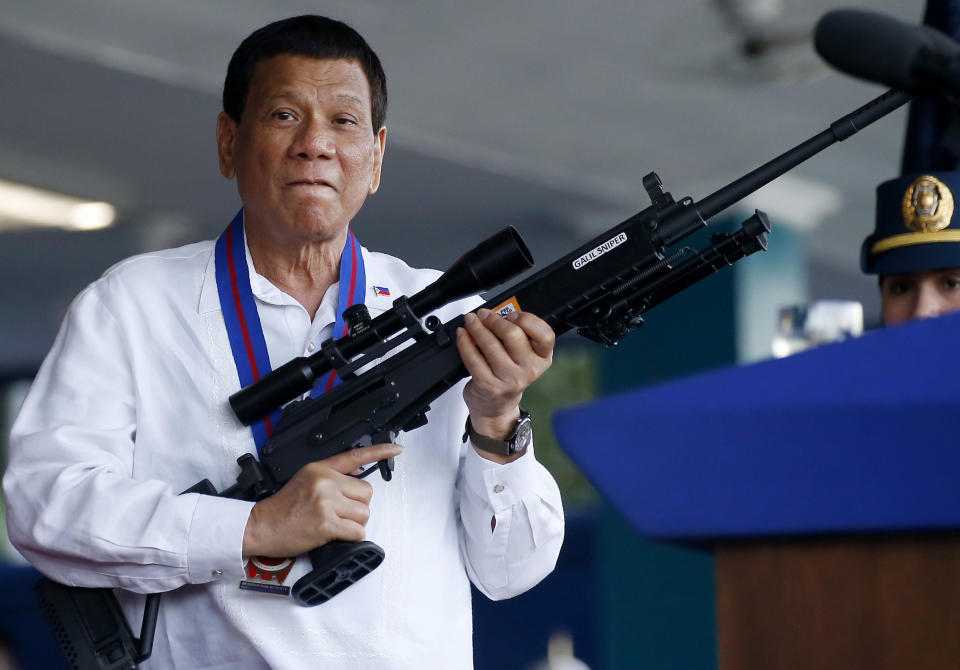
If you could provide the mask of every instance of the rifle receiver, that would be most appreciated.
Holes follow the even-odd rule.
[[[492,288],[534,266],[532,255],[516,229],[508,226],[463,254],[435,281],[408,299],[402,296],[394,302],[394,308],[373,319],[361,332],[353,332],[336,340],[327,340],[319,352],[309,357],[297,357],[245,388],[230,396],[229,401],[236,416],[245,424],[250,424],[291,400],[310,391],[320,378],[333,369],[332,358],[343,363],[384,341],[409,325],[411,317],[421,318],[445,304]]]

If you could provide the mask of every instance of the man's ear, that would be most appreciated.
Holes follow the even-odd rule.
[[[385,149],[387,130],[385,126],[380,129],[375,138],[373,174],[369,190],[369,194],[373,194],[378,190],[380,183],[382,163]]]
[[[236,172],[234,162],[234,148],[238,130],[237,124],[229,115],[221,111],[217,118],[216,134],[218,150],[219,168],[222,175],[227,179],[232,179]]]

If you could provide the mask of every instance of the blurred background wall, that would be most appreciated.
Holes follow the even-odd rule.
[[[225,65],[241,38],[270,20],[305,12],[325,13],[357,27],[383,59],[389,82],[388,144],[381,191],[366,204],[353,228],[368,247],[402,257],[415,265],[444,268],[471,245],[510,223],[520,229],[540,267],[649,204],[640,184],[643,175],[655,170],[673,196],[699,199],[815,133],[883,91],[830,71],[813,53],[809,36],[814,22],[835,4],[826,0],[629,0],[453,3],[440,0],[386,2],[371,0],[206,2],[199,0],[0,0],[0,203],[16,201],[24,186],[59,196],[40,214],[0,210],[0,464],[9,423],[73,296],[114,262],[135,253],[211,238],[219,233],[239,206],[233,186],[218,174],[213,129]],[[509,603],[476,602],[477,668],[526,668],[546,654],[549,636],[567,633],[578,656],[595,667],[710,668],[714,662],[711,556],[699,547],[665,547],[637,537],[578,474],[551,440],[549,417],[554,408],[708,367],[766,357],[780,306],[819,299],[850,299],[864,302],[868,324],[877,321],[876,285],[858,273],[859,243],[872,227],[874,187],[897,174],[905,116],[902,110],[791,172],[720,218],[729,223],[758,207],[769,213],[776,229],[767,258],[755,257],[648,315],[648,325],[613,352],[570,336],[561,339],[555,367],[529,394],[537,422],[539,452],[563,485],[571,525],[559,568],[540,588]],[[918,23],[924,10],[921,0],[845,0],[844,6],[860,5]],[[2,533],[0,550],[11,565],[19,564]]]

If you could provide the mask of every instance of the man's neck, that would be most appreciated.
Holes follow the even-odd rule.
[[[346,238],[347,231],[330,240],[307,242],[290,239],[281,240],[253,229],[247,228],[247,241],[256,271],[299,302],[313,319],[328,288],[339,279],[339,265]]]

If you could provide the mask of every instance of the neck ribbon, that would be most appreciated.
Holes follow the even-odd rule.
[[[215,248],[215,273],[220,303],[233,356],[242,388],[246,387],[272,371],[262,327],[251,287],[244,240],[243,211],[242,208],[218,239]],[[338,300],[333,335],[336,339],[349,333],[343,315],[347,307],[364,301],[365,279],[364,265],[359,242],[349,230],[340,261]],[[278,409],[250,425],[259,456],[263,445],[268,441],[280,416]],[[315,397],[341,383],[335,371],[331,371],[325,380],[320,380],[311,391],[311,397]]]

